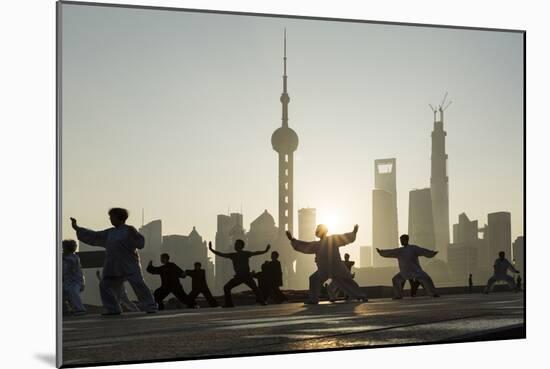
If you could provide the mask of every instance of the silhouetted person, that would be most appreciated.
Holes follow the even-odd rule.
[[[269,270],[269,261],[265,261],[261,266],[261,272],[252,271],[251,274],[253,278],[257,279],[257,284],[260,291],[265,301],[267,302],[270,296],[271,290],[271,283],[269,280],[270,278],[268,268]]]
[[[271,261],[267,262],[266,267],[267,281],[266,279],[267,285],[268,295],[263,297],[265,297],[266,301],[269,295],[275,303],[281,303],[288,300],[279,288],[283,285],[282,274],[282,270],[281,265],[278,259],[280,254],[276,251],[271,252]]]
[[[336,301],[336,300],[339,296],[341,292],[331,280],[331,283],[328,285],[327,292],[329,296],[329,300],[332,302]],[[350,273],[353,280],[354,276],[355,278],[355,273],[352,273],[352,267],[354,266],[355,262],[350,260],[350,256],[347,252],[344,255],[344,260],[343,262],[346,267]],[[348,300],[349,296],[345,295],[345,299]]]
[[[256,297],[256,301],[262,305],[266,305],[265,300],[255,282],[250,271],[249,262],[250,257],[267,253],[270,248],[269,244],[264,251],[244,251],[245,242],[239,239],[235,241],[234,247],[236,252],[230,253],[224,253],[213,249],[211,241],[209,244],[209,250],[218,256],[230,259],[232,261],[235,273],[235,276],[224,285],[224,291],[225,303],[224,307],[234,307],[234,306],[231,294],[231,290],[243,283],[249,287],[254,293]]]
[[[157,304],[158,304],[159,310],[164,310],[164,305],[163,300],[171,293],[181,302],[191,308],[195,306],[194,302],[189,297],[185,292],[180,282],[180,278],[185,278],[186,274],[182,269],[170,260],[169,254],[163,253],[160,257],[161,263],[162,265],[158,267],[153,266],[153,262],[149,261],[146,271],[152,274],[160,275],[161,281],[161,286],[154,291],[154,297]]]
[[[359,225],[355,225],[353,231],[345,234],[327,236],[328,228],[321,224],[317,226],[315,234],[320,240],[308,242],[295,239],[288,230],[286,234],[291,243],[291,246],[297,251],[307,254],[315,254],[315,261],[317,265],[317,271],[312,274],[309,278],[309,297],[304,304],[318,304],[320,291],[321,287],[326,280],[332,279],[333,284],[351,298],[367,301],[366,295],[361,290],[357,284],[352,278],[351,274],[341,259],[339,248],[355,241]]]
[[[468,283],[468,289],[469,293],[472,293],[473,287],[473,283],[472,274],[469,274]]]
[[[414,279],[421,283],[428,293],[434,297],[440,297],[437,293],[433,282],[431,278],[420,266],[418,258],[420,256],[431,258],[435,256],[437,252],[414,245],[409,245],[409,236],[405,234],[400,236],[400,242],[403,247],[392,249],[381,250],[377,248],[377,252],[383,257],[392,258],[397,258],[400,271],[392,279],[394,291],[394,299],[402,299],[402,294],[404,281],[408,279]]]
[[[121,208],[111,208],[108,213],[112,227],[101,231],[94,231],[77,226],[77,220],[71,217],[72,227],[76,231],[78,239],[86,244],[105,248],[105,258],[100,286],[100,292],[102,303],[106,311],[103,315],[119,315],[121,311],[118,294],[121,284],[126,280],[130,283],[138,299],[142,309],[149,313],[154,313],[158,308],[150,291],[143,278],[138,250],[144,248],[144,237],[132,226],[125,224],[128,217],[128,210]]]
[[[494,275],[489,279],[485,288],[484,293],[487,294],[492,291],[493,285],[498,281],[505,281],[509,286],[512,290],[516,290],[516,284],[513,277],[507,274],[508,270],[509,270],[515,273],[519,273],[509,261],[505,257],[505,252],[501,251],[498,258],[494,261]]]
[[[62,279],[63,307],[63,312],[67,314],[71,313],[74,315],[82,315],[86,313],[86,310],[80,298],[80,294],[84,289],[85,285],[79,257],[76,253],[77,245],[76,241],[72,240],[62,240],[62,248],[63,252],[62,257],[63,270]]]
[[[194,262],[194,270],[186,270],[185,273],[188,276],[192,278],[192,289],[189,295],[189,299],[194,305],[196,297],[200,294],[203,295],[211,307],[215,307],[220,306],[216,300],[212,295],[209,289],[207,284],[205,270],[201,268],[201,262]]]
[[[118,297],[121,307],[127,311],[132,312],[136,312],[140,311],[136,304],[130,300],[127,294],[127,291],[125,287],[125,283],[121,283],[119,291],[115,291],[118,293]],[[96,276],[101,283],[101,274],[99,270],[96,271]]]
[[[344,264],[348,270],[352,275],[353,278],[356,275],[353,273],[351,273],[352,269],[353,265],[354,267],[355,262],[350,260],[350,255],[347,253],[345,253],[344,258]]]
[[[521,291],[522,289],[522,279],[520,275],[518,275],[516,279],[516,289],[517,291]]]

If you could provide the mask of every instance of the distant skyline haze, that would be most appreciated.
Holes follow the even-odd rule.
[[[270,142],[273,131],[281,126],[281,93],[283,89],[283,29],[287,33],[288,121],[301,142],[294,154],[294,234],[298,233],[297,210],[305,207],[317,208],[317,223],[327,224],[330,233],[350,232],[357,223],[360,227],[356,242],[344,250],[359,261],[359,246],[372,244],[372,199],[374,159],[396,158],[398,224],[399,234],[407,233],[409,190],[430,187],[430,160],[433,113],[427,104],[438,105],[447,90],[453,103],[445,112],[447,163],[449,182],[449,208],[451,228],[461,212],[485,225],[488,212],[511,211],[512,241],[523,233],[523,108],[523,33],[270,17],[70,5],[64,4],[62,22],[62,238],[76,238],[68,217],[75,217],[81,226],[97,229],[110,228],[107,212],[110,207],[125,207],[131,212],[127,223],[141,227],[143,208],[146,222],[161,218],[164,235],[190,233],[194,225],[205,240],[215,240],[216,215],[243,211],[245,228],[266,209],[278,221],[278,160]],[[247,245],[252,250],[266,245]]]

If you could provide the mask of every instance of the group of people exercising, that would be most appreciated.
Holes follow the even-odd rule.
[[[171,293],[189,308],[197,308],[196,299],[199,294],[203,295],[210,306],[220,306],[208,288],[205,271],[199,262],[194,263],[194,269],[184,270],[171,261],[167,253],[161,255],[161,266],[155,267],[151,260],[146,269],[149,273],[161,275],[161,286],[152,293],[144,281],[138,251],[145,246],[144,238],[133,226],[127,225],[128,211],[122,208],[112,208],[108,212],[112,227],[102,231],[93,231],[79,226],[75,218],[70,218],[78,239],[87,244],[105,248],[105,259],[99,286],[102,303],[105,310],[104,315],[119,315],[123,308],[129,302],[124,285],[125,281],[131,285],[139,302],[139,309],[148,313],[153,313],[164,308],[163,300]],[[348,255],[342,261],[339,249],[355,241],[358,230],[357,224],[350,233],[328,235],[328,228],[322,224],[317,226],[315,233],[318,240],[309,242],[295,239],[290,232],[286,232],[291,247],[298,252],[315,255],[316,270],[309,278],[308,299],[303,303],[311,305],[318,304],[321,288],[327,280],[331,281],[327,288],[329,299],[333,302],[340,292],[347,298],[367,302],[367,296],[355,281],[351,272],[352,263]],[[247,251],[243,240],[237,239],[234,244],[234,252],[227,253],[214,250],[210,241],[209,250],[216,255],[231,260],[235,274],[224,286],[224,307],[234,307],[231,290],[244,283],[255,293],[257,304],[266,305],[268,297],[277,304],[287,300],[280,288],[282,284],[282,271],[277,252],[271,252],[271,261],[266,261],[259,272],[250,271],[249,258],[267,253],[271,249],[269,244],[263,251]],[[421,256],[432,258],[438,253],[409,243],[409,235],[401,235],[400,240],[402,247],[376,251],[383,257],[398,259],[399,272],[392,278],[394,299],[402,299],[405,281],[409,280],[415,290],[420,284],[432,297],[439,297],[431,277],[421,267],[418,260]],[[63,284],[64,312],[79,315],[86,313],[79,294],[84,290],[84,280],[76,250],[76,240],[63,240]],[[519,273],[501,252],[494,265],[494,275],[489,279],[485,293],[491,290],[495,282],[502,280],[514,286],[513,278],[507,275],[508,270]],[[179,281],[186,277],[192,278],[192,291],[187,295]]]

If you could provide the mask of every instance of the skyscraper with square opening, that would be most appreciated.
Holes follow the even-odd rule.
[[[376,248],[392,248],[397,247],[398,243],[397,197],[396,194],[396,158],[389,158],[387,159],[377,159],[374,164],[375,170],[374,176],[375,180],[375,187],[373,191],[373,202],[372,206],[373,212],[373,226],[372,230],[373,240],[373,267],[379,267],[390,266],[395,265],[395,260],[383,258],[376,252]]]

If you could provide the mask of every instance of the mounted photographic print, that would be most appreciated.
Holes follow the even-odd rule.
[[[58,240],[56,248],[58,277],[58,365],[66,367],[196,359],[525,338],[524,137],[524,31],[445,26],[60,1],[58,7]]]

